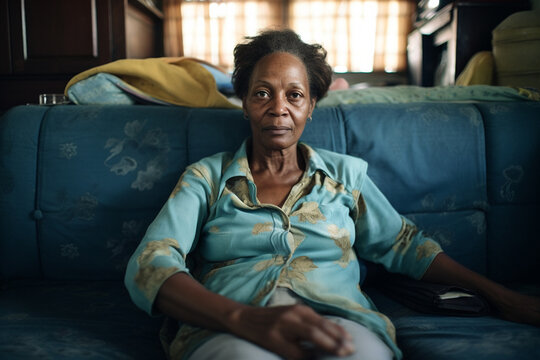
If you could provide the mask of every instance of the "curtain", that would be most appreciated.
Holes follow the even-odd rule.
[[[406,54],[407,36],[412,26],[412,19],[416,6],[414,2],[403,0],[345,0],[341,1],[321,0],[316,1],[298,0],[291,0],[289,9],[290,27],[299,33],[304,41],[311,43],[321,43],[328,52],[328,60],[336,72],[352,71],[357,72],[367,72],[380,71],[391,72],[402,71],[406,69]]]
[[[183,56],[184,52],[183,45],[182,18],[181,6],[182,0],[164,0],[163,5],[164,21],[163,25],[164,45],[164,52],[165,56],[174,57]]]
[[[243,41],[246,36],[256,35],[262,29],[283,27],[283,1],[279,0],[261,1],[233,0],[231,1],[186,1],[182,2],[183,30],[184,36],[183,40],[184,52],[186,56],[199,58],[229,70],[233,69],[233,51],[236,44]]]
[[[256,35],[261,29],[289,27],[299,33],[303,40],[309,43],[320,43],[328,52],[328,60],[336,72],[365,72],[382,71],[389,72],[404,71],[406,67],[406,53],[407,35],[411,30],[416,4],[414,0],[283,0],[270,0],[264,1],[248,0],[194,1],[184,0],[181,5],[183,42],[183,55],[199,58],[232,71],[234,46],[248,36]],[[169,0],[164,3],[178,3],[179,1]],[[175,10],[176,17],[181,13]]]

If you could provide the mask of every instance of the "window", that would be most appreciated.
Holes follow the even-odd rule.
[[[321,0],[317,1],[297,0],[250,1],[246,0],[233,0],[231,1],[183,1],[181,6],[184,55],[199,58],[231,70],[233,66],[233,50],[235,45],[246,37],[256,35],[261,29],[272,28],[289,27],[299,33],[303,40],[309,43],[320,43],[328,52],[328,61],[336,72],[393,72],[406,70],[406,49],[407,35],[411,28],[412,16],[415,10],[415,2],[408,0],[351,0],[339,1]]]

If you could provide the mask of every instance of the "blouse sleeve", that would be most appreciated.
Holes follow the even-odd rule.
[[[417,279],[421,278],[436,256],[442,250],[438,243],[426,236],[409,220],[399,214],[367,175],[358,199],[358,214],[355,226],[356,230],[355,248],[359,257],[369,261],[383,265],[388,271],[407,275]]]
[[[124,281],[130,295],[135,304],[149,314],[154,314],[153,305],[159,289],[168,277],[176,273],[182,272],[190,274],[186,262],[186,256],[196,245],[200,229],[207,217],[209,200],[212,192],[211,181],[208,177],[208,171],[204,171],[204,166],[189,166],[179,180],[176,186],[161,210],[148,228],[146,233],[141,242],[129,260]]]

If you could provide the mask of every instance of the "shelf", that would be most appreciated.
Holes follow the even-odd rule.
[[[512,13],[529,9],[523,1],[493,0],[495,1],[456,1],[447,5],[439,10],[428,20],[417,23],[414,30],[409,34],[407,50],[410,83],[414,85],[428,86],[453,85],[456,79],[463,70],[470,59],[478,52],[491,50],[491,32],[499,23]]]

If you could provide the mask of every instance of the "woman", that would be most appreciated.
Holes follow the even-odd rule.
[[[171,358],[210,359],[300,359],[314,356],[318,358],[379,359],[401,358],[401,353],[395,343],[394,327],[386,317],[378,312],[359,288],[360,270],[357,256],[384,265],[388,270],[431,281],[455,284],[479,291],[508,319],[540,324],[540,301],[510,291],[459,265],[442,253],[440,247],[396,212],[367,176],[365,163],[360,159],[312,148],[298,142],[304,128],[311,117],[316,101],[324,96],[331,82],[331,70],[325,61],[326,53],[320,46],[304,44],[293,31],[268,31],[236,47],[233,80],[236,93],[242,99],[244,115],[250,122],[252,135],[236,153],[219,153],[188,167],[130,261],[126,275],[126,285],[135,303],[150,313],[162,313],[182,323],[169,348]],[[188,270],[191,259],[197,266]]]

